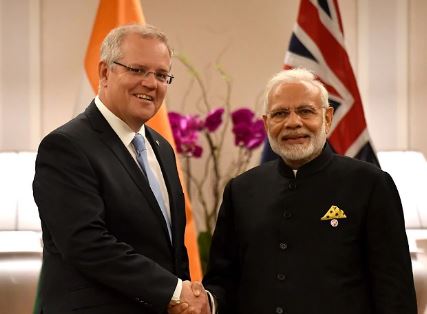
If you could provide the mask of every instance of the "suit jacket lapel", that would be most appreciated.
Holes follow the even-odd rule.
[[[118,159],[120,163],[142,192],[147,202],[161,221],[164,233],[170,243],[166,222],[159,206],[146,178],[143,174],[125,146],[117,135],[99,111],[93,101],[85,111],[85,113],[91,122],[92,126],[99,134],[100,138],[112,152],[114,156]]]

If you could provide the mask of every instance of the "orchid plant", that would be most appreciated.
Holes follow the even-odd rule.
[[[184,56],[179,54],[175,56],[189,71],[201,90],[201,97],[205,110],[205,114],[183,114],[176,112],[169,112],[169,118],[172,129],[177,151],[183,162],[185,175],[185,184],[193,206],[193,211],[197,211],[203,219],[206,231],[199,232],[199,247],[201,255],[202,265],[206,262],[212,234],[216,220],[217,212],[225,185],[231,178],[243,172],[248,168],[254,150],[262,145],[266,136],[262,119],[257,118],[253,110],[249,108],[240,108],[231,112],[230,96],[231,92],[231,78],[217,65],[217,69],[227,85],[227,92],[223,106],[213,108],[209,101],[206,87],[200,75]],[[237,153],[231,155],[233,160],[224,168],[223,157],[230,159],[230,154],[225,155],[225,144],[226,135],[230,130],[234,136],[234,144]],[[201,171],[192,171],[192,162],[203,157],[204,164]],[[195,206],[196,202],[199,206]]]

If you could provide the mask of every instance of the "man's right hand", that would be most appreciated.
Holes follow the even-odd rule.
[[[207,294],[202,284],[198,282],[183,281],[182,289],[179,303],[171,303],[168,307],[168,314],[211,314]]]

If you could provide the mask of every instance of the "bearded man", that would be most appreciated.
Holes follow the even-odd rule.
[[[326,140],[333,120],[333,108],[328,105],[328,92],[310,71],[302,69],[295,69],[280,72],[271,79],[266,88],[264,122],[272,149],[280,158],[252,169],[230,181],[225,189],[211,248],[210,259],[203,285],[215,296],[219,313],[288,314],[417,314],[417,309],[413,277],[402,208],[398,192],[390,175],[373,165],[333,153]]]

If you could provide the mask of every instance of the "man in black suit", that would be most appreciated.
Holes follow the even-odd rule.
[[[207,311],[206,293],[201,288],[199,297],[194,297],[189,279],[188,257],[184,243],[185,217],[184,198],[176,167],[175,155],[171,146],[159,133],[144,125],[160,108],[173,77],[169,73],[171,65],[171,50],[164,34],[152,26],[128,25],[112,30],[103,41],[99,66],[99,93],[84,112],[45,137],[39,146],[33,189],[42,224],[44,249],[39,291],[40,303],[39,313],[55,314],[78,313],[165,313],[171,304],[184,301],[196,312]]]
[[[308,71],[300,69],[279,72],[266,87],[264,122],[272,149],[282,158],[261,165],[231,180],[226,187],[213,239],[207,273],[202,283],[215,296],[220,314],[265,314],[270,313],[285,314],[417,314],[417,309],[411,265],[400,198],[391,177],[373,165],[333,153],[326,141],[333,117],[333,108],[328,105],[328,93],[322,84]]]

